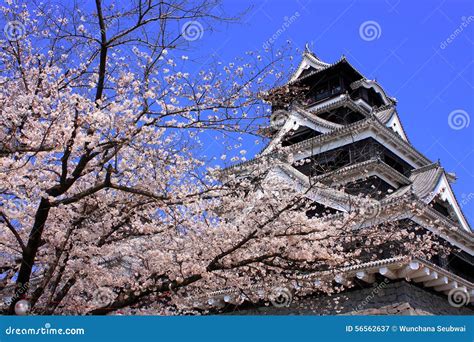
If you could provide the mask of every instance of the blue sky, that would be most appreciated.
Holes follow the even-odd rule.
[[[440,160],[447,171],[456,173],[458,179],[454,186],[455,193],[470,223],[474,224],[474,123],[466,124],[474,115],[474,1],[399,1],[395,0],[363,1],[295,0],[261,1],[229,0],[224,2],[222,11],[228,14],[245,12],[239,23],[219,26],[211,32],[205,31],[197,47],[201,53],[214,54],[227,63],[247,50],[261,50],[264,43],[293,16],[292,23],[276,39],[274,45],[278,47],[291,40],[295,46],[302,48],[306,42],[310,43],[314,52],[326,62],[334,62],[344,54],[353,65],[368,78],[376,78],[390,96],[396,97],[398,101],[398,111],[405,129],[413,145],[433,161]],[[361,25],[371,21],[377,31],[375,36],[361,34]],[[249,156],[258,152],[261,146],[242,146],[249,151]],[[449,115],[454,111],[451,117],[459,116],[464,120],[449,124]]]

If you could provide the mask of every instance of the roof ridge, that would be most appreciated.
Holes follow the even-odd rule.
[[[336,129],[341,127],[344,125],[337,124],[319,117],[314,113],[307,110],[301,107],[302,106],[295,105],[294,108],[297,112],[308,117],[308,119],[313,121],[318,124],[329,129]]]
[[[360,78],[364,78],[363,74],[356,68],[347,60],[346,56],[342,55],[336,62],[330,64],[325,62],[320,61],[319,63],[321,63],[328,64],[319,70],[316,70],[307,74],[307,75],[300,77],[297,78],[293,80],[292,81],[290,77],[290,81],[287,83],[289,84],[296,83],[294,82],[300,81],[320,72],[330,68],[339,64],[343,62],[345,62],[357,73],[362,77]],[[297,69],[298,70],[301,65],[302,61],[301,61]]]
[[[399,179],[403,179],[407,183],[405,186],[412,182],[405,176],[398,171],[392,168],[387,164],[379,157],[374,157],[372,158],[361,162],[350,164],[333,171],[317,176],[312,179],[316,180],[320,180],[329,177],[334,176],[334,177],[348,173],[359,168],[370,167],[373,165],[378,168],[385,168]]]
[[[411,171],[411,175],[415,175],[420,173],[425,172],[436,167],[442,168],[439,161],[437,161],[432,163],[415,169]]]
[[[381,107],[374,108],[374,113],[378,113],[382,111],[389,110],[387,109],[392,109],[396,110],[396,104],[386,104],[388,105],[379,106]]]
[[[401,142],[401,145],[405,145],[404,147],[411,151],[415,154],[423,157],[422,161],[426,161],[430,162],[431,161],[420,152],[412,145],[404,140],[396,133],[386,126],[374,115],[369,115],[366,119],[360,120],[353,123],[336,128],[331,131],[295,144],[287,147],[284,147],[282,151],[285,154],[297,148],[301,148],[312,143],[328,140],[336,136],[341,132],[345,131],[349,132],[357,128],[372,124],[377,125],[395,139]],[[251,165],[261,158],[275,156],[280,152],[271,152],[256,158],[227,167],[222,170],[227,172],[232,169],[246,165]],[[422,170],[434,164],[429,164],[416,169],[412,171],[412,175],[417,170]]]
[[[341,104],[345,105],[349,105],[354,107],[350,109],[356,110],[363,115],[367,115],[372,112],[360,105],[350,97],[350,96],[347,92],[337,96],[321,102],[317,104],[308,106],[308,110],[304,109],[307,111],[314,114],[328,111],[333,107],[338,106]]]
[[[332,131],[309,139],[284,148],[285,150],[300,148],[308,144],[313,143],[319,140],[326,140],[338,135],[342,131],[350,131],[358,127],[368,125],[372,122],[380,127],[392,137],[406,145],[404,146],[416,154],[419,154],[424,160],[428,161],[430,160],[409,143],[405,141],[396,133],[387,127],[382,123],[378,119],[375,115],[369,115],[366,119],[360,120],[350,124],[337,128]]]

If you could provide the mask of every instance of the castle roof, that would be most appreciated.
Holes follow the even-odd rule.
[[[378,159],[347,165],[312,179],[312,182],[319,182],[335,184],[363,177],[368,173],[377,174],[396,189],[383,199],[383,203],[395,202],[404,196],[414,196],[423,205],[431,204],[436,197],[450,206],[453,216],[448,219],[435,210],[427,210],[432,217],[436,216],[447,224],[458,224],[470,235],[471,229],[452,190],[450,183],[454,180],[454,176],[448,173],[437,163],[433,163],[414,147],[407,139],[396,109],[396,100],[388,96],[382,87],[374,80],[369,80],[362,76],[349,85],[353,89],[360,87],[372,89],[384,99],[385,104],[379,107],[370,107],[366,102],[353,100],[348,93],[330,97],[326,100],[306,107],[296,103],[291,105],[288,111],[287,123],[278,128],[271,141],[255,159],[225,169],[222,174],[237,173],[253,168],[263,161],[278,160],[279,167],[292,178],[298,178],[304,185],[309,178],[290,165],[289,156],[294,160],[306,158],[316,151],[320,153],[370,137],[375,139],[412,166],[411,174],[403,174]],[[290,83],[310,76],[344,63],[358,73],[344,58],[332,64],[324,62],[306,46],[301,63],[290,79]],[[366,117],[353,123],[343,125],[323,119],[320,115],[331,111],[343,106]],[[330,203],[336,208],[344,210],[344,196],[334,189],[319,189],[318,199],[326,205]],[[293,142],[284,148],[279,146],[290,132],[300,131],[302,126],[306,129],[313,129],[318,133],[299,142]]]
[[[363,78],[363,76],[353,65],[349,63],[344,55],[337,61],[333,63],[328,63],[323,61],[313,52],[312,52],[309,47],[307,43],[303,53],[303,57],[295,72],[291,76],[289,82],[291,84],[296,82],[301,81],[326,70],[331,69],[342,66],[346,67],[352,70],[355,75],[359,78]]]

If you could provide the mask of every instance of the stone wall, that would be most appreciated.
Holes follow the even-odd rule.
[[[233,314],[248,315],[336,315],[340,314],[351,315],[468,315],[474,315],[473,305],[457,308],[450,305],[446,296],[433,293],[404,281],[386,283],[382,281],[369,288],[349,290],[332,296],[318,296],[302,299],[298,301],[293,301],[289,307],[275,307],[271,306],[237,311]]]

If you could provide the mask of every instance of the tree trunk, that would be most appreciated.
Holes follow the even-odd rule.
[[[16,284],[15,292],[9,310],[9,314],[15,314],[14,309],[16,302],[23,298],[28,291],[30,279],[35,259],[41,240],[43,230],[51,207],[48,199],[42,198],[41,200],[35,216],[35,221],[31,232],[30,233],[27,245],[23,252],[21,265]]]

